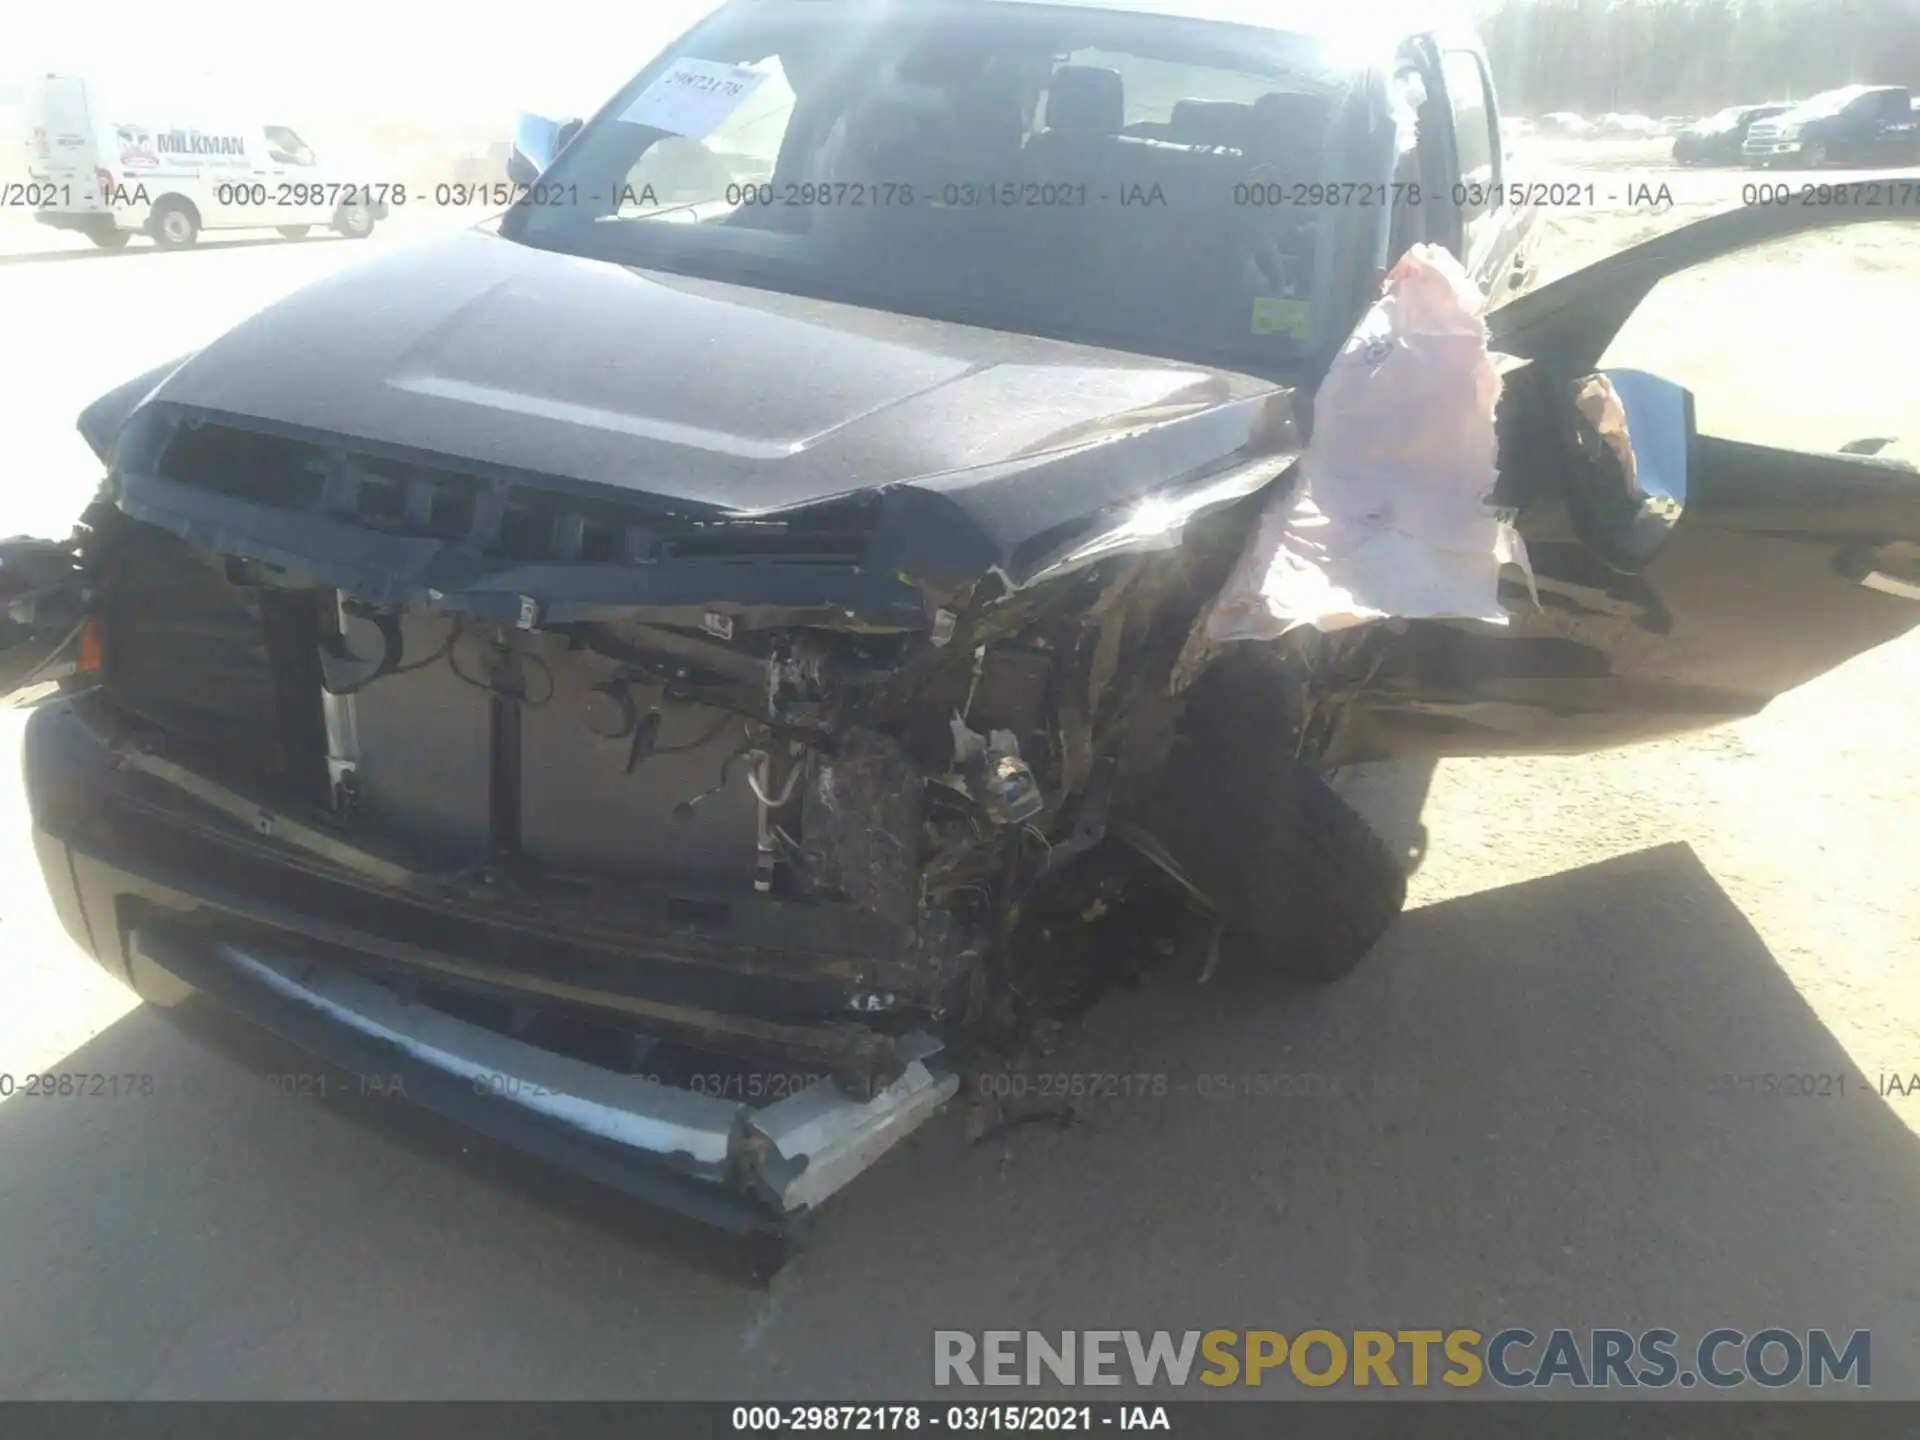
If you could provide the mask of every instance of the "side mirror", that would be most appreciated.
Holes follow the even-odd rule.
[[[1576,487],[1597,548],[1620,569],[1637,570],[1651,558],[1679,522],[1687,503],[1695,428],[1692,395],[1685,387],[1637,369],[1604,369],[1575,383],[1574,446],[1591,467],[1594,484]]]
[[[534,184],[585,123],[578,118],[561,121],[529,113],[521,116],[516,125],[506,164],[507,178],[516,185]]]

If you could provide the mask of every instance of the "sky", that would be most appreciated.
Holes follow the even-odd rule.
[[[431,122],[507,119],[525,109],[548,115],[589,115],[640,67],[716,4],[715,0],[584,0],[469,8],[412,0],[328,0],[315,4],[271,4],[256,0],[185,0],[168,6],[149,0],[99,0],[67,5],[17,0],[0,20],[0,84],[47,71],[83,74],[117,90],[163,84],[169,98],[187,84],[212,108],[269,106],[291,124],[352,114]],[[1292,7],[1319,17],[1344,11],[1338,0],[1207,0],[1208,8],[1239,6],[1255,21]],[[1348,0],[1373,25],[1381,9],[1404,0]],[[1179,11],[1194,0],[1132,0]]]
[[[15,4],[0,22],[0,82],[49,71],[83,74],[115,87],[190,86],[207,107],[273,108],[293,124],[358,114],[427,122],[488,120],[525,111],[568,115],[590,113],[652,56],[713,6],[716,0],[574,0],[547,6],[460,7],[409,0],[328,0],[322,4],[271,5],[255,0],[191,0],[167,6],[148,0],[91,0],[86,5]],[[552,16],[554,28],[543,34],[542,16]]]

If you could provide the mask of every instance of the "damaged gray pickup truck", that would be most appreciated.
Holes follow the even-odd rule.
[[[202,995],[353,1071],[403,1076],[409,1099],[608,1186],[747,1235],[778,1236],[955,1095],[967,1066],[1019,1051],[1125,971],[1144,933],[1317,981],[1344,974],[1391,925],[1405,894],[1396,860],[1325,781],[1332,768],[1378,758],[1594,749],[1729,720],[1920,621],[1920,483],[1874,457],[1773,451],[1696,435],[1684,390],[1622,378],[1626,439],[1583,403],[1606,344],[1658,278],[1767,238],[1889,214],[1762,207],[1715,217],[1522,295],[1525,217],[1503,203],[1497,112],[1476,45],[1438,32],[1353,38],[1233,23],[1231,7],[925,0],[909,5],[733,0],[675,44],[584,126],[525,126],[505,215],[374,258],[272,306],[197,353],[102,396],[79,420],[107,478],[72,538],[0,548],[5,688],[36,695],[25,758],[36,845],[65,925],[102,965],[163,1007]],[[1202,649],[1193,640],[1269,502],[1294,484],[1320,384],[1397,260],[1417,245],[1451,253],[1482,296],[1501,374],[1495,509],[1523,536],[1532,571],[1501,579],[1510,620],[1404,618]]]

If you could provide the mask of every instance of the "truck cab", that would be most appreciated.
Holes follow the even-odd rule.
[[[1826,165],[1893,166],[1920,162],[1920,116],[1916,115],[1912,93],[1907,87],[1856,85],[1823,93],[1774,118],[1752,125],[1741,151],[1747,166],[1766,168],[1784,166],[1820,168]]]

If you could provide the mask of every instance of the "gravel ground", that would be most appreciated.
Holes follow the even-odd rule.
[[[1920,635],[1859,658],[1777,702],[1758,717],[1701,734],[1592,756],[1448,761],[1437,766],[1425,801],[1426,858],[1411,880],[1410,906],[1429,906],[1671,845],[1681,845],[1749,921],[1792,986],[1849,1055],[1856,1072],[1869,1079],[1920,1072],[1920,889],[1909,882],[1920,866],[1913,808],[1920,793],[1920,752],[1910,743],[1920,702]],[[1381,804],[1383,829],[1395,823],[1393,787],[1406,783],[1397,766],[1353,781],[1357,804]],[[1782,1073],[1791,1058],[1755,1053],[1738,1062],[1746,1072]],[[1920,1095],[1886,1100],[1909,1127],[1920,1131]],[[1579,966],[1578,952],[1555,958]]]

